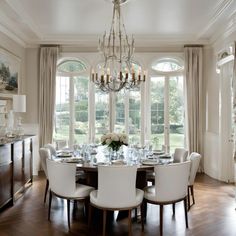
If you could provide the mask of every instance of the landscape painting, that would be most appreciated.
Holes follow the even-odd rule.
[[[18,94],[19,86],[20,64],[20,59],[6,50],[2,48],[0,48],[0,97],[10,96],[13,94]]]

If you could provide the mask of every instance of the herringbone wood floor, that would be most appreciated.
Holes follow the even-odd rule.
[[[47,221],[47,210],[48,204],[43,205],[43,200],[45,181],[44,176],[39,176],[34,179],[33,186],[29,188],[23,196],[17,200],[14,206],[0,213],[0,236],[46,236],[50,235],[54,236],[71,235],[101,235],[101,225],[99,219],[94,218],[94,223],[92,229],[88,232],[88,227],[83,212],[82,206],[78,205],[77,209],[72,207],[72,217],[71,232],[68,232],[67,224],[66,205],[63,201],[55,198],[52,205],[51,222]],[[176,204],[176,214],[173,218],[172,211],[171,205],[164,208],[164,235],[169,236],[181,235],[194,236],[236,236],[236,216],[234,195],[235,191],[233,185],[228,185],[212,179],[205,175],[198,175],[195,186],[195,195],[196,203],[189,212],[189,229],[185,229],[184,214],[182,203]],[[141,224],[134,221],[132,227],[134,236],[139,235],[159,235],[159,207],[148,204],[147,220],[144,233],[141,232]],[[111,221],[107,229],[107,235],[128,235],[127,219],[119,221]]]

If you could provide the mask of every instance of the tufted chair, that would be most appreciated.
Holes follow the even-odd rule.
[[[49,183],[48,176],[46,161],[47,159],[51,159],[51,155],[49,150],[47,149],[49,148],[40,148],[39,150],[39,154],[42,167],[46,177],[46,184],[44,198],[44,203],[46,202],[46,198],[48,190]]]
[[[144,201],[152,204],[156,204],[160,206],[160,235],[164,234],[163,233],[163,205],[174,204],[181,201],[185,202],[184,203],[185,215],[185,220],[186,226],[188,229],[187,206],[187,192],[188,182],[190,170],[190,161],[186,161],[186,162],[170,164],[168,165],[157,165],[154,167],[155,177],[155,186],[146,187],[144,194]]]
[[[103,210],[103,236],[105,235],[106,223],[106,218],[107,210],[129,210],[129,234],[131,234],[131,210],[136,208],[141,205],[143,198],[144,193],[141,189],[136,189],[136,182],[137,166],[98,166],[98,190],[92,191],[90,194],[90,205],[89,222],[91,222],[91,215],[92,207],[98,208]]]
[[[76,174],[76,164],[68,163],[61,163],[51,160],[47,159],[47,166],[49,182],[50,194],[49,201],[48,220],[50,220],[50,216],[52,196],[54,195],[60,198],[67,200],[67,204],[68,226],[70,230],[70,202],[71,200],[82,201],[88,202],[90,192],[95,189],[94,188],[89,186],[80,184],[76,184],[75,180]]]
[[[188,151],[186,149],[182,148],[176,148],[174,154],[173,153],[173,158],[175,163],[182,162],[186,161],[188,156]]]
[[[193,204],[191,205],[195,204],[194,192],[194,188],[193,187],[197,171],[199,167],[201,156],[199,153],[194,152],[193,151],[189,157],[190,162],[191,161],[190,173],[188,187],[188,208],[189,210],[191,206],[190,201],[190,193],[191,191],[192,200]]]

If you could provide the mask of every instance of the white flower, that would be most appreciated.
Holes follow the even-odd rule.
[[[112,141],[119,141],[119,136],[115,133],[113,133],[111,137]]]
[[[124,143],[127,143],[127,138],[126,134],[121,134],[120,137],[120,141]]]
[[[107,139],[106,140],[106,144],[108,145],[113,141],[109,138]]]
[[[106,135],[103,135],[101,138],[101,143],[104,143],[106,140]]]

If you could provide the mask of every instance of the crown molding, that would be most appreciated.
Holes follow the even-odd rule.
[[[166,37],[162,37],[154,35],[134,35],[135,41],[135,48],[140,47],[144,48],[149,47],[174,46],[179,46],[187,44],[200,44],[205,45],[209,44],[209,40],[208,39],[204,39],[196,40],[196,36],[192,35],[186,35],[178,36],[174,35]],[[34,45],[47,44],[51,44],[68,45],[80,47],[90,47],[97,48],[100,35],[56,35],[52,35],[42,38],[43,39],[30,40],[26,46],[27,47],[34,47]]]
[[[21,18],[23,23],[28,26],[31,31],[39,38],[42,38],[42,34],[40,29],[37,24],[33,21],[32,17],[29,16],[22,6],[22,5],[19,0],[4,0],[8,5],[15,13],[17,15]]]
[[[206,26],[197,36],[197,38],[202,38],[213,26],[219,19],[225,11],[234,1],[235,0],[220,0],[216,6],[213,10],[211,18],[209,22]]]
[[[1,24],[0,25],[0,32],[4,33],[4,34],[17,43],[21,46],[25,48],[26,48],[26,42],[23,40],[17,35]]]
[[[228,23],[227,21],[226,26],[223,27],[214,33],[210,39],[210,44],[212,44],[214,46],[218,43],[222,42],[235,32],[236,32],[236,10],[229,16]]]

